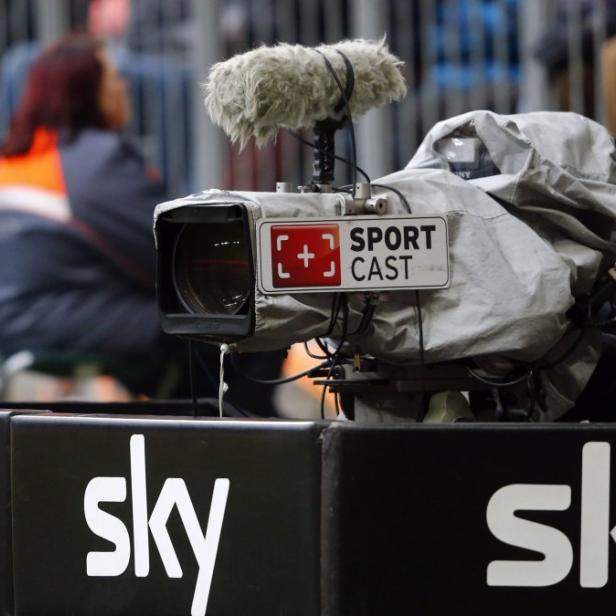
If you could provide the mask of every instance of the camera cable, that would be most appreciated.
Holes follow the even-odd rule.
[[[371,182],[370,178],[364,170],[353,162],[339,155],[334,154],[333,157],[337,160],[350,167],[357,170],[366,180],[369,184]],[[302,143],[320,153],[327,153],[325,149],[318,146],[314,143],[306,139],[296,132],[291,130],[286,131]],[[349,186],[348,192],[352,192],[350,185]]]
[[[419,290],[416,290],[415,293],[417,313],[418,327],[419,342],[420,362],[421,365],[424,365],[425,361],[424,336],[423,323],[421,303]]]
[[[305,352],[310,358],[317,360],[326,360],[328,356],[324,355],[318,355],[311,351],[309,345],[309,341],[305,341],[303,344]]]
[[[264,385],[279,385],[295,381],[306,376],[312,376],[315,372],[328,366],[329,362],[325,361],[299,373],[278,379],[261,379],[249,374],[242,369],[237,359],[237,353],[233,352],[230,355],[233,366],[237,373],[249,380],[256,383]]]
[[[321,419],[325,420],[325,398],[328,386],[327,382],[332,378],[335,368],[340,362],[341,352],[343,347],[346,342],[348,331],[349,312],[348,299],[346,295],[342,295],[340,302],[343,314],[342,317],[342,326],[341,337],[336,348],[336,349],[329,359],[329,369],[323,386],[323,390],[321,395],[320,412]],[[338,408],[337,393],[335,399],[336,408]]]
[[[216,400],[216,410],[220,413],[218,398],[212,398],[210,397],[202,398],[197,395],[194,374],[194,360],[196,359],[203,373],[207,379],[210,388],[216,391],[220,391],[220,381],[213,376],[211,368],[201,354],[197,341],[189,339],[188,341],[192,347],[192,364],[189,356],[189,375],[192,404],[193,416],[200,416],[202,412],[204,401],[207,407],[212,406],[211,400]],[[224,400],[223,405],[224,415],[232,417],[254,417],[255,414],[240,407],[235,402],[232,404]]]
[[[379,188],[393,192],[398,196],[400,200],[403,204],[408,214],[412,214],[412,210],[410,205],[405,195],[398,189],[388,185],[377,183],[371,183],[371,186]]]

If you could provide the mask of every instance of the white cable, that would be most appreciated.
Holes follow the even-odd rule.
[[[224,342],[220,347],[220,361],[219,384],[219,394],[218,398],[219,408],[219,415],[221,419],[223,416],[223,402],[224,394],[229,390],[228,384],[224,382],[224,356],[230,352],[229,346]]]

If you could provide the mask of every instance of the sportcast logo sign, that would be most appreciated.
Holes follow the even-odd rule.
[[[258,287],[261,292],[269,294],[298,292],[424,289],[444,288],[449,285],[448,229],[445,219],[438,217],[372,217],[348,216],[336,218],[315,218],[299,221],[295,219],[261,219],[257,224]]]

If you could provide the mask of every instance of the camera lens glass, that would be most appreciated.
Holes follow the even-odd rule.
[[[243,225],[241,219],[220,223],[197,223],[185,224],[178,236],[175,249],[174,276],[177,293],[187,308],[193,313],[230,315],[239,313],[248,300],[251,290],[251,280],[249,262],[249,253],[245,239]]]

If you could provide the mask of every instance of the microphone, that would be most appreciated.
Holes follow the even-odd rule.
[[[242,148],[252,136],[260,147],[275,137],[280,127],[294,130],[307,129],[327,119],[342,120],[346,114],[345,97],[353,118],[360,116],[370,109],[403,98],[406,93],[406,85],[400,69],[403,63],[389,51],[384,38],[380,41],[348,40],[332,45],[323,45],[313,48],[282,43],[272,47],[264,46],[233,57],[212,67],[205,85],[205,106],[213,122],[224,130],[232,142],[239,142]],[[345,90],[346,98],[341,91],[341,86]]]

